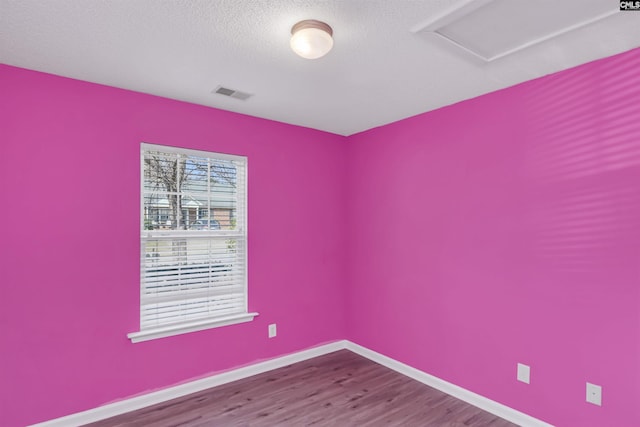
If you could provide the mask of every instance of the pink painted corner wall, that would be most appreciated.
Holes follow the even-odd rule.
[[[303,349],[344,337],[344,208],[346,198],[343,186],[345,169],[343,137],[150,96],[0,65],[0,175],[2,206],[0,218],[0,424],[5,427],[20,426],[59,417],[219,371]],[[261,314],[253,322],[134,344],[125,336],[139,327],[139,149],[141,141],[243,155],[249,157],[249,306]],[[278,338],[267,339],[267,324],[278,322]]]
[[[559,426],[640,426],[640,166],[640,49],[609,58],[347,138],[178,102],[0,65],[0,243],[0,425],[12,427],[47,420],[195,378],[344,337],[489,398]],[[125,339],[138,325],[139,142],[143,141],[249,156],[249,203],[250,309],[262,313],[254,322],[136,344]],[[603,385],[603,407],[585,404],[585,381]],[[531,385],[514,381],[517,362],[532,366]],[[266,339],[267,323],[278,322],[279,337]]]
[[[569,427],[640,426],[640,110],[640,50],[635,50],[350,137],[347,144],[349,205],[348,210],[348,339],[552,424]],[[603,407],[585,403],[585,385],[587,381],[603,386]],[[531,365],[531,385],[516,382],[516,363]]]

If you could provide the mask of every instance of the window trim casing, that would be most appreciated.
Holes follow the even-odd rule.
[[[243,285],[245,298],[244,305],[244,312],[215,318],[206,318],[143,329],[138,325],[138,331],[128,333],[127,337],[134,343],[182,334],[252,321],[254,317],[260,314],[256,312],[249,312],[248,307],[248,208],[248,158],[245,156],[176,147],[142,142],[140,146],[140,191],[139,195],[140,203],[139,220],[140,218],[138,241],[140,245],[139,251],[140,257],[140,273],[138,310],[141,315],[141,303],[143,288],[142,283],[143,263],[143,254],[142,235],[144,231],[144,156],[145,150],[157,150],[169,153],[176,153],[211,158],[213,153],[220,160],[242,160],[244,164],[244,213],[242,226],[244,237],[244,254],[245,260],[243,268]]]

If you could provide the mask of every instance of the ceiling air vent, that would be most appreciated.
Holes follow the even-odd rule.
[[[494,60],[601,20],[618,12],[617,3],[598,0],[466,0],[439,16],[410,29],[412,33],[435,35],[460,48],[488,62]]]
[[[213,93],[222,95],[241,100],[246,100],[253,95],[251,94],[228,88],[221,86],[219,86],[214,89]]]

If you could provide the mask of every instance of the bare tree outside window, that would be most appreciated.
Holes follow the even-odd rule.
[[[235,192],[237,184],[237,172],[232,162],[198,158],[181,154],[169,155],[162,153],[149,152],[144,158],[145,189],[147,193],[145,203],[146,214],[144,228],[149,229],[167,228],[174,229],[191,229],[197,219],[205,219],[195,225],[200,227],[204,224],[208,229],[214,219],[211,214],[214,209],[227,210],[229,218],[225,222],[226,228],[234,228],[233,213],[235,206],[230,198]],[[214,201],[208,196],[212,192],[220,197]],[[168,210],[168,219],[163,217]]]

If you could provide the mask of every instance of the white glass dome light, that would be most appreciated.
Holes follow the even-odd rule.
[[[333,48],[333,41],[332,36],[333,32],[330,26],[323,22],[315,20],[305,20],[299,22],[293,26],[291,30],[292,36],[290,41],[290,45],[293,51],[300,56],[307,59],[317,59],[327,54]]]

